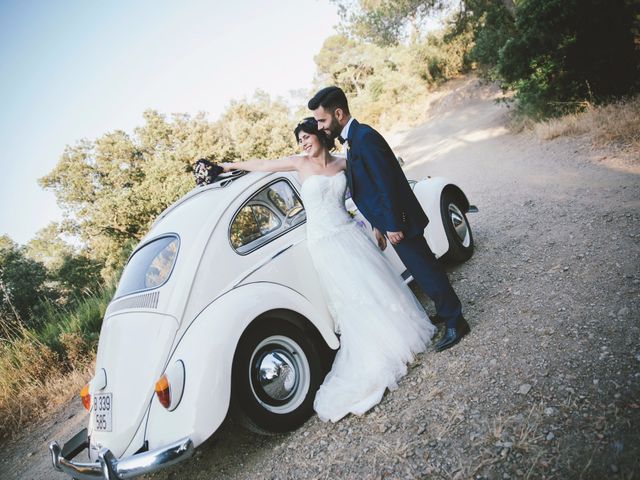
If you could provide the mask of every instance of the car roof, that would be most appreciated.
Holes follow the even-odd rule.
[[[151,230],[165,218],[188,203],[200,203],[204,201],[208,202],[215,197],[215,202],[208,205],[209,209],[216,207],[226,207],[238,195],[247,189],[250,185],[267,176],[272,174],[268,172],[252,172],[226,182],[217,182],[213,184],[202,186],[197,186],[164,210],[156,219],[152,225]]]
[[[265,178],[272,176],[283,176],[291,178],[291,172],[250,172],[246,174],[228,177],[230,181],[222,181],[209,185],[196,187],[182,197],[162,212],[153,223],[142,243],[163,234],[170,232],[191,236],[207,225],[212,226],[232,202],[255,184]]]

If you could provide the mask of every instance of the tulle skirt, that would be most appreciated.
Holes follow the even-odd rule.
[[[422,352],[436,330],[421,305],[372,240],[357,223],[353,222],[338,232],[318,239],[309,239],[308,245],[314,265],[318,272],[329,309],[335,321],[341,344],[330,372],[319,389],[314,402],[314,408],[321,420],[335,422],[350,413],[361,415],[380,402],[386,389],[396,390],[398,380],[407,373],[407,363],[411,361],[416,353]]]

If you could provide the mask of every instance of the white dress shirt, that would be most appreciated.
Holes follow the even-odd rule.
[[[346,141],[348,138],[348,134],[350,126],[354,119],[352,116],[342,130],[341,134],[339,135]]]

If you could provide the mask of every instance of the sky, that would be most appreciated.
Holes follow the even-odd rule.
[[[52,192],[42,190],[36,180],[53,170],[66,145],[73,145],[83,139],[93,140],[110,131],[121,129],[129,132],[143,123],[142,112],[151,108],[165,114],[207,112],[210,120],[215,120],[233,100],[248,98],[259,88],[274,96],[289,97],[290,92],[311,87],[315,71],[314,57],[338,23],[337,7],[328,0],[224,0],[115,0],[103,2],[82,0],[0,0],[0,235],[6,234],[21,245],[27,243],[39,229],[63,217]]]

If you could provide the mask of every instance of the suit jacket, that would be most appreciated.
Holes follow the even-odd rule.
[[[348,134],[347,167],[347,179],[353,201],[368,221],[382,232],[393,231],[402,231],[406,239],[421,234],[428,223],[428,219],[413,192],[393,152],[382,136],[368,125],[361,124],[354,119],[350,126]]]

